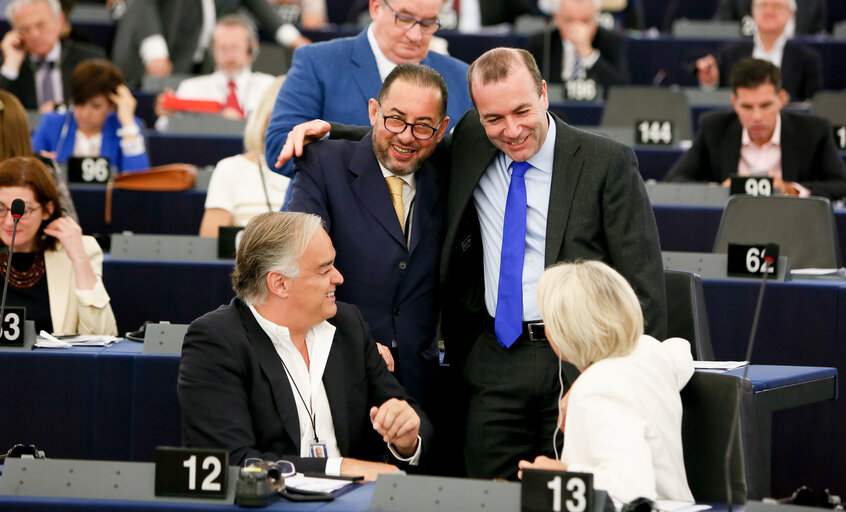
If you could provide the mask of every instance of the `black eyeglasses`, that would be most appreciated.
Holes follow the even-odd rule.
[[[377,110],[382,117],[385,129],[396,134],[401,134],[409,127],[411,127],[411,132],[414,138],[421,140],[427,140],[432,138],[437,131],[438,127],[433,127],[423,123],[409,123],[397,116],[386,116],[382,113],[380,104],[377,104]]]
[[[26,218],[30,216],[34,212],[38,210],[43,206],[37,205],[33,207],[26,207],[23,212],[21,216],[22,218]],[[0,219],[4,219],[11,210],[7,206],[0,202]]]
[[[387,0],[383,0],[385,4],[395,17],[395,25],[404,30],[408,30],[414,27],[415,24],[420,24],[421,32],[431,34],[437,31],[441,25],[438,20],[422,20],[406,14],[398,13],[391,7]]]

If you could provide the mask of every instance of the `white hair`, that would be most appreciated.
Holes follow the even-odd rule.
[[[21,6],[29,5],[40,2],[47,3],[54,16],[58,16],[62,12],[61,5],[58,0],[14,0],[6,6],[5,14],[8,21],[9,20],[10,24],[14,25],[14,11]]]
[[[549,8],[549,14],[557,13],[559,10],[563,1],[566,0],[547,0],[548,10]],[[602,0],[592,0],[594,7],[595,12],[598,14],[601,12]],[[585,0],[574,0],[577,1],[587,1]],[[796,1],[792,0],[790,1]]]
[[[788,5],[790,10],[795,13],[797,10],[797,4],[796,0],[788,0]],[[757,4],[759,0],[753,0],[752,5],[752,9]]]

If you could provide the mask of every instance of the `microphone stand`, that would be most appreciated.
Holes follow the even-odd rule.
[[[8,256],[6,273],[4,279],[4,284],[2,296],[2,300],[0,300],[0,336],[2,336],[4,318],[5,312],[6,298],[9,281],[10,272],[17,227],[21,217],[22,217],[25,206],[24,202],[20,199],[15,199],[12,204],[13,230]]]

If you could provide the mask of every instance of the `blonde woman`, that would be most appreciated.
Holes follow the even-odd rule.
[[[631,286],[620,274],[604,263],[593,261],[555,265],[546,270],[539,281],[538,304],[552,348],[561,359],[575,365],[582,372],[562,401],[559,426],[564,433],[564,445],[560,461],[541,456],[532,462],[520,461],[520,469],[553,469],[593,473],[596,488],[606,490],[616,501],[627,502],[639,497],[666,500],[694,501],[686,480],[681,437],[682,407],[679,393],[693,374],[693,362],[689,343],[677,337],[661,342],[645,334],[640,304]]]
[[[212,175],[205,204],[205,212],[201,223],[199,235],[203,237],[218,237],[219,226],[244,226],[253,217],[259,214],[280,209],[286,194],[290,179],[269,169],[264,154],[264,137],[273,107],[284,77],[280,76],[265,91],[257,108],[249,115],[244,132],[244,145],[246,153],[225,158],[218,163]]]

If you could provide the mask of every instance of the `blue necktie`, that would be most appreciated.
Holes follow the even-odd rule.
[[[498,342],[506,348],[510,347],[522,333],[522,275],[525,250],[527,203],[527,196],[524,175],[531,166],[528,162],[516,162],[512,163],[512,174],[507,196],[504,220],[497,302],[495,320],[495,332]]]

